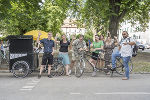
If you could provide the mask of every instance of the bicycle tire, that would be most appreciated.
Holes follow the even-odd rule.
[[[116,72],[121,75],[124,75],[125,74],[125,67],[124,67],[122,59],[120,59],[120,62],[118,60],[116,60]],[[129,72],[131,73],[133,69],[133,63],[132,63],[132,60],[129,61]],[[121,62],[121,63],[120,63]]]
[[[79,78],[80,77],[83,75],[85,67],[85,63],[84,59],[80,59],[75,67],[75,76]]]
[[[64,75],[65,69],[64,65],[62,64],[57,64],[55,68],[55,76],[59,76]]]
[[[13,75],[17,78],[25,78],[29,73],[29,64],[25,61],[18,61],[14,63],[12,67],[12,71]]]

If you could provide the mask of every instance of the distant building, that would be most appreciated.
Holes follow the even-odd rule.
[[[132,26],[131,23],[130,23],[127,21],[126,21],[122,23],[119,30],[118,29],[119,41],[122,37],[122,31],[127,31],[128,32],[130,37],[131,37],[137,41],[143,44],[150,44],[150,23],[147,25],[149,25],[149,29],[148,29],[144,32],[140,32],[140,25],[137,23],[136,25]]]
[[[76,34],[83,34],[84,35],[86,31],[86,29],[84,28],[78,28],[76,24],[75,23],[76,20],[74,19],[66,19],[65,18],[64,23],[61,27],[62,31],[66,34],[69,39],[70,37],[70,35],[74,34],[78,35]]]

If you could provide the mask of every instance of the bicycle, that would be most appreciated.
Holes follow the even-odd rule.
[[[106,66],[102,67],[103,68],[98,67],[98,63],[101,61],[112,63],[112,62],[105,59],[101,57],[101,53],[99,53],[97,58],[95,66],[92,65],[87,58],[87,56],[92,56],[88,54],[84,51],[82,54],[80,52],[80,59],[76,62],[78,62],[76,67],[75,68],[75,76],[77,77],[81,77],[84,71],[85,67],[85,59],[93,68],[93,72],[94,70],[99,71],[104,71],[106,73],[111,72],[111,76],[113,76],[114,71],[112,71],[110,66]],[[117,57],[116,60],[116,68],[115,72],[120,75],[123,75],[125,72],[125,68],[123,64],[123,62],[121,58],[122,57]],[[132,60],[130,60],[129,63],[129,71],[132,72],[133,66]]]
[[[54,57],[53,60],[53,65],[51,67],[51,75],[54,76],[60,76],[64,74],[65,70],[64,64],[62,63],[62,59],[64,58],[60,57]],[[44,71],[47,72],[48,72],[48,64],[46,64],[45,68],[44,66]]]
[[[108,71],[111,71],[110,68],[107,68],[108,66],[101,68],[98,67],[100,60],[100,56],[99,58],[100,55],[97,56],[99,57],[94,57],[97,58],[95,66],[87,59],[89,55],[90,58],[91,56],[90,52],[84,51],[79,53],[80,56],[78,60],[76,61],[77,63],[75,67],[75,76],[77,77],[81,77],[83,75],[85,67],[86,66],[85,61],[88,62],[89,66],[90,64],[93,69],[93,71],[102,71],[106,72],[106,68]]]

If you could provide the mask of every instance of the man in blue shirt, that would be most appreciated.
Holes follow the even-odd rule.
[[[44,47],[44,52],[42,60],[42,63],[40,68],[40,72],[38,76],[38,78],[41,78],[41,75],[44,67],[48,62],[48,77],[51,78],[52,78],[51,73],[50,75],[51,67],[52,63],[53,65],[53,61],[54,47],[54,41],[52,39],[52,33],[48,33],[48,38],[43,39],[39,41],[39,39],[41,34],[40,32],[37,39],[37,43],[42,43]]]

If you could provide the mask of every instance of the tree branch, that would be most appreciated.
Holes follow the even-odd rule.
[[[118,17],[119,21],[124,17],[130,8],[130,7],[135,1],[136,0],[131,0],[131,2],[128,2],[126,5],[129,7],[125,7],[125,8],[122,12]]]

